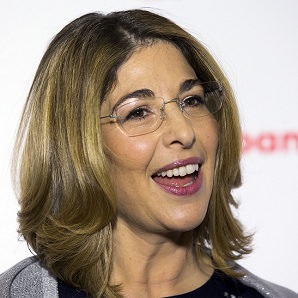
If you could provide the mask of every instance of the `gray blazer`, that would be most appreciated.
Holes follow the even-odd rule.
[[[0,275],[0,298],[59,298],[58,289],[58,284],[56,278],[44,267],[40,263],[35,257],[31,257],[20,262],[10,269]],[[246,275],[239,280],[244,284],[249,286],[255,289],[265,297],[272,298],[298,298],[298,294],[290,290],[259,278],[248,271],[239,265],[235,263],[235,270],[242,272]]]

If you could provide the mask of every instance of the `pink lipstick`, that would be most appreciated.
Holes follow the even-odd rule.
[[[195,158],[188,158],[188,159],[176,161],[162,168],[155,174],[152,177],[155,183],[161,188],[167,192],[175,195],[184,196],[188,196],[198,192],[202,185],[203,175],[201,170],[202,160]]]

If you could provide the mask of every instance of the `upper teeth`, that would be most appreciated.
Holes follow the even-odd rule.
[[[174,176],[177,177],[177,176],[181,176],[182,177],[193,173],[199,169],[199,165],[197,164],[188,164],[190,165],[183,166],[158,173],[157,176],[161,176],[164,177],[166,176],[170,178]]]

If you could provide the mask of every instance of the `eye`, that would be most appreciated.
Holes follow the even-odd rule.
[[[130,111],[123,117],[121,117],[123,122],[130,121],[139,121],[143,120],[151,114],[153,114],[152,113],[148,107],[144,106],[145,107],[139,107],[134,109]]]
[[[198,95],[190,95],[192,96],[187,96],[187,97],[183,99],[183,106],[186,108],[196,108],[203,105],[206,105],[206,103],[203,97]]]

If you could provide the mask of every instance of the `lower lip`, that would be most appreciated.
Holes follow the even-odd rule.
[[[158,186],[168,193],[180,196],[189,196],[194,194],[198,192],[202,186],[203,176],[201,171],[199,171],[198,175],[191,185],[190,185],[183,187],[177,187],[173,185],[162,185],[164,184],[157,183]]]

